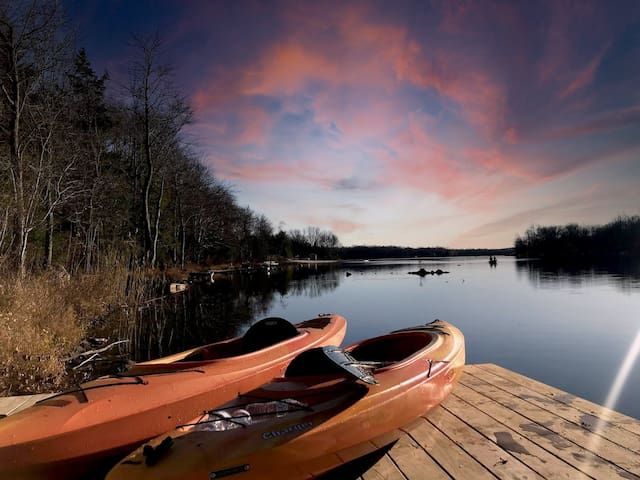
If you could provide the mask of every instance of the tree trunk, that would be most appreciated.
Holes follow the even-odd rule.
[[[152,250],[151,267],[154,268],[156,263],[157,255],[157,247],[159,236],[159,226],[161,214],[161,204],[163,199],[164,187],[164,178],[162,178],[160,192],[156,208],[156,213],[153,242],[152,246]]]
[[[181,269],[185,269],[185,261],[186,241],[186,237],[185,226],[183,221],[181,221],[180,230],[181,228],[181,254],[180,261]]]
[[[6,114],[9,118],[7,127],[2,127],[8,138],[9,150],[9,162],[15,206],[14,222],[17,232],[17,240],[16,250],[20,274],[23,278],[25,271],[25,265],[26,243],[27,239],[24,197],[23,168],[21,154],[20,121],[20,110],[22,101],[17,62],[14,32],[11,26],[7,25],[6,35],[3,35],[3,45],[6,49],[7,71],[8,82],[3,82],[2,91],[8,106]]]
[[[151,66],[147,61],[144,82],[144,136],[143,141],[144,155],[147,168],[145,182],[145,190],[143,202],[145,225],[145,258],[151,253],[153,258],[151,259],[152,266],[155,262],[155,254],[151,251],[153,244],[150,205],[150,192],[152,184],[154,172],[154,167],[151,156],[150,133],[149,79]]]
[[[45,244],[45,253],[44,268],[46,269],[51,268],[52,264],[53,252],[53,244],[54,222],[54,214],[53,209],[51,205],[51,194],[49,190],[47,199],[48,203],[49,212],[46,219]]]

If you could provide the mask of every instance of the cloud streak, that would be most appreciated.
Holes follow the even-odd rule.
[[[200,78],[189,81],[197,87],[192,99],[199,122],[193,129],[205,142],[208,160],[217,175],[241,185],[263,186],[265,191],[275,185],[305,185],[313,191],[346,198],[361,193],[387,195],[389,187],[451,204],[455,210],[477,215],[497,208],[517,191],[534,190],[557,179],[608,162],[617,155],[634,155],[640,143],[640,100],[630,81],[608,76],[612,65],[640,62],[640,51],[634,37],[619,37],[631,23],[640,21],[637,7],[622,16],[600,3],[537,2],[525,5],[490,2],[435,2],[430,10],[417,2],[406,2],[393,9],[387,4],[374,2],[346,4],[275,3],[272,9],[252,12],[248,21],[256,35],[246,30],[241,44],[232,44],[229,52],[203,66]],[[338,229],[356,236],[365,222],[326,219]],[[237,39],[237,25],[226,25],[215,37]],[[183,18],[181,33],[194,35]],[[616,98],[607,96],[607,85],[615,86]],[[202,19],[193,24],[196,30],[206,28]],[[626,87],[628,101],[619,100]]]

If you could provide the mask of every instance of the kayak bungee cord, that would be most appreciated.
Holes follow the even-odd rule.
[[[247,415],[245,414],[227,417],[221,414],[225,410],[216,410],[206,411],[201,415],[201,419],[194,423],[190,423],[177,426],[176,428],[181,428],[200,425],[210,423],[214,423],[220,421],[227,421],[245,428],[251,424],[246,424]],[[280,411],[273,411],[258,413],[253,413],[248,416],[251,418],[259,417],[276,416],[293,412],[304,411],[309,411],[313,412],[314,409],[304,404],[297,404],[289,402],[285,400],[269,400],[269,402],[277,402],[285,404],[296,408]],[[202,419],[207,415],[213,415],[217,418]],[[251,404],[246,404],[242,405],[234,405],[234,408],[237,407],[247,406]]]
[[[255,395],[239,393],[237,398],[250,398],[262,402],[278,402],[283,403],[287,405],[296,407],[301,408],[305,408],[309,411],[313,411],[313,409],[307,405],[292,398],[285,399],[281,399],[265,397]],[[303,398],[309,396],[314,396],[318,395],[318,392],[307,392],[294,395],[299,398]],[[237,406],[246,406],[253,402],[243,404]],[[213,411],[216,412],[215,408]]]
[[[88,403],[88,399],[84,393],[87,391],[111,386],[130,385],[145,385],[148,383],[140,377],[129,377],[137,379],[136,381],[130,382],[123,382],[108,384],[95,385],[87,387],[81,387],[57,393],[45,398],[35,402],[35,405],[42,403],[61,396],[69,394],[82,393],[84,397],[84,401]]]
[[[127,385],[146,385],[149,383],[141,377],[147,376],[178,373],[187,373],[191,372],[196,373],[206,373],[202,370],[196,369],[182,369],[163,372],[152,372],[140,375],[113,374],[111,375],[100,377],[95,380],[108,379],[125,379],[130,378],[135,379],[135,381],[129,382],[124,382],[110,383],[90,386],[88,387],[80,387],[53,394],[34,403],[37,404],[68,394],[83,393],[86,391],[107,387]],[[88,401],[85,394],[85,401]]]

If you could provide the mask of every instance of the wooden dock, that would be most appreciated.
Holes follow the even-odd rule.
[[[405,435],[379,460],[360,476],[361,480],[401,480],[424,479],[434,480],[533,479],[640,479],[640,421],[605,408],[496,365],[468,365],[451,396],[413,431]]]
[[[467,365],[458,386],[444,404],[402,437],[393,447],[328,478],[373,480],[544,479],[640,479],[640,421],[618,413],[493,364]],[[36,401],[43,396],[0,398],[0,414],[12,414]]]

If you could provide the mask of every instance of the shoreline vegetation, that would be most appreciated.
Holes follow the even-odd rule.
[[[640,216],[620,216],[605,225],[589,226],[578,225],[574,223],[561,226],[531,226],[522,237],[518,236],[515,241],[514,250],[515,256],[519,258],[536,258],[557,263],[568,262],[583,262],[603,260],[618,258],[640,258]]]
[[[99,273],[69,275],[65,270],[49,270],[22,276],[17,272],[5,269],[0,277],[0,396],[58,391],[85,379],[82,371],[73,368],[86,358],[83,353],[96,347],[94,334],[101,331],[108,324],[118,337],[127,338],[130,320],[136,313],[136,308],[149,298],[153,289],[158,287],[154,271],[130,270],[125,263],[114,258],[104,264]]]

